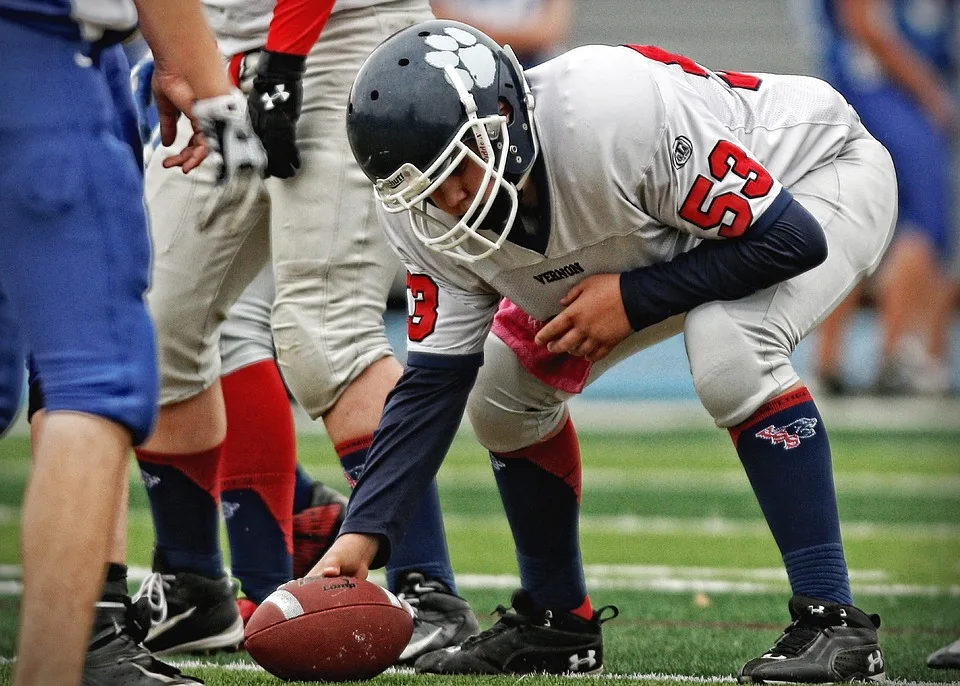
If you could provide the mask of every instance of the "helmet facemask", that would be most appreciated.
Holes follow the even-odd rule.
[[[474,262],[488,256],[500,248],[506,239],[515,220],[519,204],[518,192],[529,175],[528,168],[516,184],[505,179],[511,149],[508,117],[498,113],[478,117],[475,99],[452,66],[444,66],[446,81],[456,89],[467,118],[445,148],[424,171],[406,162],[390,177],[376,180],[376,194],[388,213],[409,211],[410,226],[417,238],[429,248],[465,262]],[[469,207],[462,217],[430,215],[427,200],[466,159],[484,171],[481,183]],[[509,205],[502,227],[481,229],[502,191]],[[530,92],[521,76],[526,94]],[[507,47],[508,56],[515,60]],[[504,216],[498,212],[498,220]]]

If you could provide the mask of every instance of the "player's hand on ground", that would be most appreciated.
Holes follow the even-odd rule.
[[[601,274],[591,276],[574,286],[559,302],[565,308],[538,332],[534,341],[545,346],[553,353],[567,353],[594,361],[602,360],[617,345],[633,332],[624,309],[620,288],[620,274]]]
[[[310,571],[308,576],[324,576],[328,577],[343,576],[351,576],[366,579],[369,573],[369,567],[379,549],[380,542],[377,536],[363,534],[347,533],[339,536],[330,548]]]

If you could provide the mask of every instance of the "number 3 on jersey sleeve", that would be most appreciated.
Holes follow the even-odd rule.
[[[408,307],[408,340],[416,342],[421,342],[435,330],[438,317],[438,298],[439,288],[434,280],[423,274],[413,274],[408,272],[406,280]]]
[[[734,238],[743,234],[753,221],[754,213],[750,201],[767,195],[775,183],[767,170],[733,142],[720,140],[709,155],[708,162],[711,178],[701,175],[697,176],[679,211],[680,217],[706,232],[719,226],[719,236],[726,238]],[[714,194],[718,183],[728,181],[730,173],[744,181],[739,189]]]

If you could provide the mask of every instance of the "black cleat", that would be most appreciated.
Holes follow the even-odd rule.
[[[927,658],[927,666],[936,669],[960,669],[960,639],[950,644],[937,650]]]
[[[398,659],[398,664],[409,664],[425,653],[459,644],[479,631],[479,622],[466,600],[455,594],[443,583],[437,580],[428,580],[420,572],[407,572],[399,581],[397,595],[414,609],[414,629],[410,641]]]
[[[123,598],[122,602],[98,602],[95,624],[92,639],[86,655],[81,686],[195,686],[204,682],[183,674],[179,670],[153,657],[141,643],[146,635],[150,623],[149,610],[143,603],[138,606],[131,605],[129,598]]]
[[[332,545],[338,534],[345,517],[348,499],[337,491],[316,480],[313,485],[310,504],[303,510],[293,515],[293,577],[300,578],[305,577]]]
[[[795,595],[789,603],[789,611],[793,620],[773,647],[761,656],[750,661],[741,668],[737,678],[740,683],[796,682],[815,683],[858,681],[881,681],[885,679],[883,654],[878,643],[877,629],[880,625],[880,616],[867,614],[852,606]]]
[[[527,593],[521,589],[513,593],[512,601],[513,613],[501,606],[496,609],[501,618],[493,627],[468,639],[459,645],[428,653],[416,661],[415,668],[418,673],[448,674],[533,674],[537,673],[564,674],[577,673],[586,674],[602,672],[603,659],[602,624],[618,615],[618,609],[613,606],[605,606],[595,611],[591,620],[585,620],[568,612],[536,608]],[[601,617],[606,609],[612,610],[611,617]]]
[[[151,611],[152,625],[144,641],[145,646],[153,653],[164,654],[187,652],[208,653],[239,648],[243,641],[244,627],[236,602],[236,591],[228,576],[215,579],[187,572],[166,573],[155,572],[146,578],[134,597],[134,602],[146,603]]]

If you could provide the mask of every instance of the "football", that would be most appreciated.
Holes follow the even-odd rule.
[[[371,582],[352,577],[323,577],[313,576],[286,582],[265,599],[252,615],[245,629],[245,648],[254,660],[272,674],[282,679],[309,681],[341,681],[370,679],[394,664],[411,638],[413,628],[413,610],[389,591]]]

